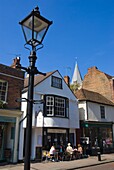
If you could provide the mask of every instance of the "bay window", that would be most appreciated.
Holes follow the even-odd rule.
[[[48,116],[63,117],[68,117],[69,115],[69,100],[67,98],[59,96],[51,95],[46,95],[45,98],[46,101],[44,102],[46,103],[45,108],[45,115]]]
[[[47,115],[49,116],[53,116],[54,114],[54,97],[50,96],[46,96],[46,107]]]

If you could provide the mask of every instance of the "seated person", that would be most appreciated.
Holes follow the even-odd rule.
[[[70,161],[73,155],[73,148],[72,148],[70,143],[68,143],[68,145],[66,149],[66,151],[69,155]]]
[[[82,147],[79,143],[78,145],[78,149],[77,149],[79,153],[79,158],[82,157],[83,151]]]
[[[54,161],[55,149],[55,147],[53,146],[51,146],[50,151],[50,155],[52,159],[52,161]]]
[[[59,148],[59,160],[62,160],[63,161],[64,149],[64,147],[62,143],[61,144]]]
[[[78,157],[78,152],[76,146],[74,146],[73,151],[73,156],[76,160]]]
[[[71,154],[73,154],[73,148],[72,148],[70,143],[68,143],[68,145],[66,149],[66,151],[70,153]]]
[[[75,151],[77,151],[77,149],[75,145],[73,149]]]

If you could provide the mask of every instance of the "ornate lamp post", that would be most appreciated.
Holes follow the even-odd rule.
[[[42,42],[50,25],[52,24],[52,21],[47,20],[47,19],[40,15],[39,9],[37,6],[27,17],[20,22],[18,23],[21,24],[22,28],[26,43],[25,45],[30,45],[32,48],[29,58],[29,66],[28,68],[22,67],[22,69],[26,70],[29,75],[28,84],[28,97],[26,101],[27,101],[27,116],[26,133],[25,150],[25,155],[24,170],[30,170],[30,165],[31,149],[31,145],[32,127],[32,113],[34,100],[33,99],[34,81],[34,75],[37,74],[44,74],[40,72],[39,72],[35,66],[36,58],[37,60],[36,53],[37,49],[35,48],[39,45],[41,45],[40,49],[42,46],[43,48]]]

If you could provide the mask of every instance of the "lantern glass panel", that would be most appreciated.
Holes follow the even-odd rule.
[[[36,33],[40,32],[48,27],[48,23],[45,22],[39,18],[38,19],[35,15],[34,18],[34,31],[38,32]]]
[[[36,44],[35,45],[36,41],[38,45],[39,42],[39,45],[42,41],[44,35],[48,26],[48,23],[45,22],[39,18],[36,17],[36,16],[32,16],[30,17],[24,21],[22,25],[25,38],[25,39],[28,44],[32,44],[32,42],[35,46]],[[33,20],[34,22],[32,25]]]
[[[22,30],[23,28],[24,36],[27,43],[31,38],[32,36],[32,30],[29,28],[22,25]]]

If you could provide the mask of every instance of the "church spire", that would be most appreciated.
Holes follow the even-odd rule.
[[[82,83],[82,77],[78,66],[77,61],[76,62],[73,75],[71,83],[72,84],[76,83],[80,85],[81,87]]]

